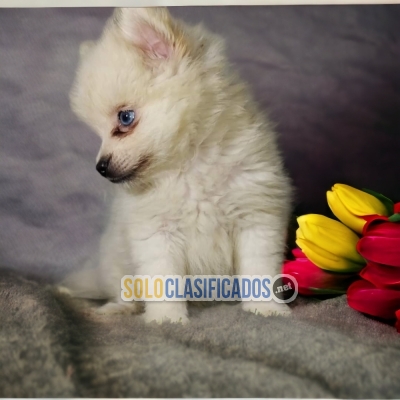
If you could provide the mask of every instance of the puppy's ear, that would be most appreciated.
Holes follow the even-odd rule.
[[[172,18],[166,8],[122,8],[116,10],[114,17],[117,25],[126,39],[143,52],[145,56],[151,59],[169,59],[175,55],[179,55],[183,56],[187,51],[187,47],[182,30]]]

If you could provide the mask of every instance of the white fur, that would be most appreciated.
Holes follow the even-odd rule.
[[[111,153],[113,166],[122,172],[130,170],[144,156],[151,155],[151,161],[148,167],[132,181],[121,184],[111,184],[115,190],[109,222],[101,241],[96,275],[90,283],[79,274],[66,282],[73,295],[88,297],[107,297],[111,303],[103,308],[104,312],[115,312],[135,305],[123,303],[120,298],[120,279],[126,274],[166,275],[171,274],[217,274],[276,275],[281,269],[290,204],[290,184],[283,168],[273,128],[253,100],[245,84],[231,71],[224,54],[223,41],[200,26],[190,27],[172,18],[165,9],[118,9],[108,23],[100,40],[81,49],[81,62],[71,96],[72,107],[79,117],[89,124],[103,140],[98,158]],[[186,304],[181,302],[147,303],[144,316],[146,320],[187,322]],[[117,123],[118,109],[134,109],[139,121],[132,134],[122,138],[110,135]],[[244,309],[265,314],[289,312],[288,306],[271,302],[244,302]]]

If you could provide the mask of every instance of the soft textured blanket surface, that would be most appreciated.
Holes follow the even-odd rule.
[[[92,312],[89,306],[52,293],[40,284],[3,272],[0,277],[0,397],[56,396],[121,397],[296,397],[395,398],[400,396],[400,338],[392,327],[370,320],[347,307],[344,297],[323,301],[308,302],[299,301],[294,305],[293,316],[266,318],[243,312],[239,304],[231,305],[221,304],[206,308],[190,307],[190,323],[185,326],[170,324],[144,324],[139,316],[101,316]]]
[[[110,185],[95,170],[95,158],[100,142],[70,111],[68,97],[78,59],[80,41],[97,38],[111,9],[72,9],[0,10],[0,264],[14,271],[0,274],[0,396],[141,396],[364,397],[369,398],[400,397],[400,339],[394,328],[367,318],[348,308],[344,297],[323,301],[299,299],[295,305],[293,316],[264,318],[242,312],[239,305],[221,305],[207,309],[191,308],[191,323],[185,327],[144,325],[138,316],[101,317],[83,308],[83,304],[54,294],[41,283],[26,280],[21,276],[29,274],[43,281],[54,282],[80,267],[93,253],[101,231],[104,211],[104,194]],[[296,186],[297,212],[327,212],[325,192],[336,181],[383,192],[396,200],[400,199],[397,168],[400,149],[400,5],[387,6],[287,7],[216,7],[174,8],[171,12],[190,22],[202,22],[226,38],[229,57],[252,87],[257,98],[276,123],[286,164]]]

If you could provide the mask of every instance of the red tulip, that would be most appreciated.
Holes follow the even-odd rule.
[[[396,316],[396,311],[400,309],[400,291],[378,288],[371,283],[363,279],[361,279],[351,284],[347,292],[347,300],[350,307],[360,312],[384,319],[394,319]]]
[[[396,315],[397,321],[395,326],[398,332],[400,333],[400,309],[396,311]]]
[[[396,267],[400,267],[400,222],[390,222],[387,217],[375,216],[364,217],[367,221],[363,229],[363,237],[357,242],[357,251],[367,260],[377,263]]]
[[[379,288],[384,289],[400,290],[400,268],[383,265],[378,264],[370,261],[361,271],[359,274],[362,278],[370,282],[374,285]]]
[[[345,274],[330,272],[320,268],[310,261],[300,249],[294,249],[292,252],[296,259],[293,261],[284,261],[283,273],[291,275],[297,280],[299,293],[303,295],[334,294],[344,294],[349,285],[355,278],[356,274]]]

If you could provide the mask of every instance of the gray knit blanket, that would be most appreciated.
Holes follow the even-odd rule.
[[[366,317],[349,308],[344,296],[323,301],[298,298],[293,305],[293,314],[289,317],[272,316],[267,318],[243,312],[240,305],[219,304],[204,308],[190,306],[190,323],[184,326],[167,323],[161,325],[144,323],[139,315],[100,316],[92,311],[96,305],[57,294],[52,288],[3,270],[0,275],[0,397],[281,397],[346,398],[400,398],[400,336],[393,327]]]

